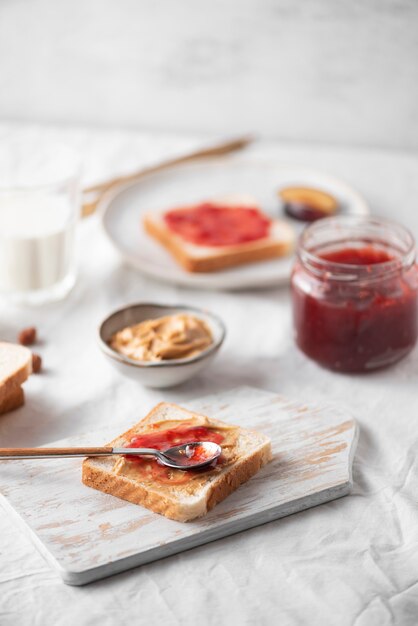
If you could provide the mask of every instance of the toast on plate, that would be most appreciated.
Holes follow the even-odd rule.
[[[174,520],[185,522],[201,517],[259,471],[261,467],[271,460],[271,446],[269,438],[257,432],[236,426],[192,412],[173,404],[163,402],[157,405],[148,415],[129,430],[108,444],[113,447],[130,445],[154,447],[167,448],[184,442],[202,440],[216,441],[222,448],[221,460],[212,468],[192,471],[172,470],[161,466],[154,460],[144,458],[135,460],[115,456],[90,458],[83,461],[82,480],[85,485],[145,507]]]
[[[160,211],[147,213],[144,217],[143,224],[147,233],[165,247],[182,267],[189,272],[211,272],[245,264],[286,256],[292,251],[295,239],[293,228],[282,220],[269,218],[263,213],[255,200],[249,196],[234,195],[208,202],[176,208],[170,211]],[[200,242],[195,232],[190,236],[190,228],[182,232],[173,228],[173,224],[166,219],[175,212],[180,213],[202,211],[202,207],[212,207],[211,221],[195,225],[196,229],[200,227]],[[219,237],[216,244],[205,245],[205,236],[208,232],[207,227],[212,234],[217,231],[226,236],[224,244]],[[242,240],[234,243],[229,242],[228,234],[232,235],[242,232]],[[252,215],[252,222],[245,219],[249,211]],[[236,222],[228,218],[228,208],[232,218],[233,212]],[[254,235],[254,228],[258,228],[257,235]],[[244,225],[248,222],[246,232]]]
[[[4,342],[0,342],[0,414],[16,409],[23,405],[24,401],[24,393],[21,384],[27,380],[32,371],[32,353],[28,348],[15,344]]]

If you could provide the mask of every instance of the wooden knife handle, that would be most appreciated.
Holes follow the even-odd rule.
[[[216,145],[197,150],[184,155],[178,156],[144,168],[140,170],[127,175],[120,176],[86,187],[83,191],[84,196],[82,210],[82,217],[86,217],[95,212],[101,200],[105,193],[114,188],[127,183],[137,181],[148,175],[169,169],[174,166],[200,159],[220,156],[243,149],[255,139],[251,136],[245,136],[222,142]]]

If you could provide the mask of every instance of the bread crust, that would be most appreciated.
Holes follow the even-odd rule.
[[[270,445],[265,445],[261,450],[240,462],[233,465],[225,480],[216,485],[211,491],[207,501],[207,511],[211,510],[214,506],[223,500],[231,494],[241,485],[246,482],[260,470],[265,465],[270,462],[272,457]]]
[[[8,412],[15,410],[23,405],[25,400],[24,393],[22,387],[18,386],[11,390],[8,396],[5,397],[0,405],[0,416]]]
[[[134,504],[141,505],[155,512],[177,521],[188,521],[183,520],[177,504],[168,498],[164,498],[162,495],[150,492],[143,486],[139,484],[135,484],[129,478],[106,472],[89,464],[85,461],[83,464],[82,482],[87,486],[130,502]]]
[[[206,514],[210,510],[258,472],[260,468],[271,460],[271,446],[268,437],[263,437],[259,446],[253,451],[231,465],[209,483],[205,498],[196,505],[184,505],[175,494],[164,488],[164,485],[156,485],[154,490],[148,486],[123,475],[115,474],[106,467],[95,464],[94,459],[87,459],[83,462],[82,475],[82,482],[87,486],[147,508],[155,512],[177,521],[186,522]],[[122,440],[127,440],[136,434],[140,428],[152,422],[162,409],[179,409],[176,404],[160,403],[142,420],[108,445],[120,445]],[[213,426],[225,424],[219,420],[211,419]],[[193,416],[199,415],[181,409],[183,413]],[[251,433],[246,429],[238,429],[242,432]],[[262,437],[257,432],[253,434],[257,437]]]
[[[7,374],[0,382],[0,414],[12,409],[3,410],[3,406],[7,406],[9,402],[14,403],[9,398],[14,395],[14,398],[20,398],[23,404],[22,398],[23,390],[18,391],[23,382],[25,382],[32,372],[32,353],[28,348],[18,345],[4,342],[0,342],[0,358],[2,362],[2,367],[8,369],[8,359],[10,359],[10,369]]]
[[[143,222],[145,231],[167,249],[182,267],[187,271],[193,273],[206,273],[220,270],[249,263],[262,261],[285,256],[290,253],[294,241],[286,240],[280,241],[272,239],[267,239],[234,246],[230,246],[219,249],[218,254],[204,257],[194,257],[189,254],[181,239],[162,224],[152,218],[152,215],[145,215]]]

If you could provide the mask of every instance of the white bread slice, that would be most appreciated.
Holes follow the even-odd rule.
[[[190,272],[209,272],[221,270],[226,268],[288,255],[293,250],[295,239],[294,229],[287,223],[278,219],[272,220],[269,236],[261,239],[231,246],[201,246],[186,241],[167,227],[164,220],[165,210],[145,214],[143,221],[146,232],[164,246],[184,269]],[[237,194],[214,200],[210,200],[211,204],[234,207],[235,206],[259,207],[257,201],[250,196]]]
[[[21,388],[22,383],[28,378],[32,371],[32,352],[26,347],[10,343],[0,342],[0,414],[18,407],[24,402],[23,390]]]
[[[216,471],[210,470],[199,478],[195,489],[190,492],[191,486],[162,484],[157,481],[145,481],[139,476],[124,476],[114,472],[116,457],[94,457],[86,459],[83,463],[82,480],[85,485],[145,507],[174,520],[185,522],[203,516],[218,503],[224,499],[255,474],[271,459],[271,446],[269,438],[257,432],[235,426],[237,435],[234,451],[234,461],[224,467],[218,466]],[[110,446],[122,446],[136,434],[149,430],[151,424],[164,421],[181,420],[203,422],[215,428],[232,428],[229,424],[191,412],[177,405],[163,402],[159,404],[142,420],[125,433],[108,444]]]

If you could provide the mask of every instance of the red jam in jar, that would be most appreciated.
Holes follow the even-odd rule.
[[[298,258],[291,276],[293,315],[296,343],[304,353],[324,367],[343,372],[363,372],[390,365],[405,356],[415,345],[418,332],[418,270],[415,261],[415,242],[409,231],[397,224],[378,219],[352,216],[323,219],[305,229],[299,241]]]

